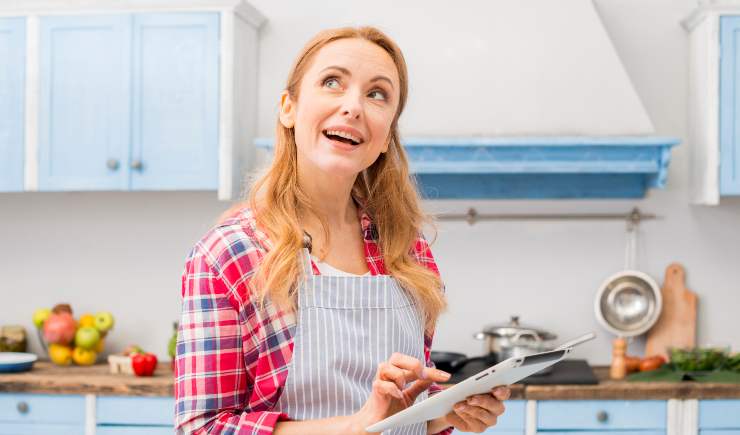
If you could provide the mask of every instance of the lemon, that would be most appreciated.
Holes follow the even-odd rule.
[[[75,347],[72,354],[72,358],[77,365],[81,365],[85,366],[94,364],[96,362],[97,354],[94,350],[85,349],[81,347]]]
[[[81,316],[79,320],[79,326],[82,327],[95,327],[95,317],[93,314],[87,313]]]
[[[52,362],[55,364],[63,366],[70,365],[72,361],[73,351],[71,347],[59,344],[50,344],[48,350],[49,356]]]

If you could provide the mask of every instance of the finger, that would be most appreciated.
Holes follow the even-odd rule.
[[[446,415],[447,421],[457,430],[465,432],[469,431],[467,423],[456,411],[452,411]]]
[[[477,420],[483,423],[487,427],[491,426],[495,424],[497,420],[497,415],[493,413],[487,409],[482,407],[468,405],[462,409],[462,412],[467,414],[473,418],[471,419]]]
[[[468,431],[477,432],[481,432],[489,426],[482,420],[478,416],[474,415],[477,411],[470,409],[477,407],[472,407],[463,403],[456,404],[454,409],[457,414],[464,422],[466,426]],[[476,409],[482,409],[481,407]]]
[[[508,400],[510,396],[511,392],[510,388],[503,386],[493,388],[492,393],[497,399],[501,401]]]
[[[472,396],[467,399],[467,403],[472,406],[477,406],[486,409],[490,412],[497,416],[503,414],[505,410],[505,406],[502,401],[498,400],[493,396],[489,394],[484,394],[482,395],[478,395]]]
[[[372,387],[374,392],[381,395],[394,397],[399,399],[403,399],[403,395],[398,387],[393,382],[376,379],[373,383]]]
[[[447,380],[451,377],[449,373],[433,368],[426,367],[420,360],[407,355],[396,352],[389,358],[388,362],[396,366],[411,371],[416,375],[415,379],[430,380],[437,382],[442,382]]]
[[[411,374],[411,372],[406,371],[391,364],[387,362],[381,362],[378,366],[377,374],[376,375],[376,379],[387,381],[392,381],[397,385],[399,389],[403,389],[406,385],[407,381],[407,374]]]
[[[430,387],[434,382],[427,380],[418,380],[413,382],[409,387],[404,390],[404,393],[413,400],[415,400],[417,396]]]

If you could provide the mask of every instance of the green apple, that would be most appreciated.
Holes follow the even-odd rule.
[[[33,321],[34,325],[38,328],[42,328],[44,323],[51,313],[52,313],[50,309],[46,308],[41,308],[34,311],[33,316]]]
[[[101,338],[100,333],[96,328],[92,327],[81,327],[76,331],[75,338],[75,346],[85,349],[93,349],[97,345]]]
[[[113,315],[109,312],[100,312],[96,313],[94,322],[95,326],[99,331],[104,333],[111,329],[114,325],[114,320]]]

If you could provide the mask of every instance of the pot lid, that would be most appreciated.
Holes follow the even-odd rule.
[[[502,325],[490,325],[484,328],[480,334],[485,335],[489,335],[497,337],[503,337],[512,338],[517,336],[523,339],[527,336],[531,336],[534,340],[552,340],[558,337],[554,333],[535,327],[529,325],[521,324],[519,321],[519,316],[511,315],[509,323]]]

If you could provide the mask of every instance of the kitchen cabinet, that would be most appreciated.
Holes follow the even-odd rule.
[[[245,174],[254,166],[255,154],[252,138],[256,127],[257,33],[265,18],[244,0],[197,1],[193,0],[122,2],[115,0],[102,0],[94,2],[29,2],[28,7],[8,6],[27,29],[16,33],[27,38],[25,46],[5,32],[7,18],[0,25],[0,51],[7,44],[29,61],[14,62],[0,66],[0,96],[12,87],[26,107],[27,122],[12,121],[11,125],[22,129],[12,135],[0,135],[0,152],[7,148],[5,136],[12,137],[22,153],[11,166],[26,173],[14,176],[14,189],[0,181],[0,190],[67,191],[217,190],[220,199],[235,199],[241,194]],[[15,120],[19,108],[0,103],[0,115],[13,108]],[[0,134],[8,129],[0,123]],[[17,86],[19,80],[27,86]]]
[[[488,429],[484,432],[485,434],[508,435],[521,435],[525,433],[526,417],[526,401],[522,400],[512,400],[505,402],[505,412],[498,420],[496,426]]]
[[[219,18],[217,13],[164,13],[160,14],[120,14],[104,16],[41,17],[41,76],[39,170],[39,190],[111,190],[218,189],[218,45]]]
[[[174,413],[175,403],[172,397],[98,397],[96,403],[96,435],[121,435],[150,434],[154,435],[165,434],[172,434],[174,423]]]
[[[9,18],[0,18],[0,80],[0,157],[0,191],[19,191],[23,190],[24,164],[24,137],[25,117],[24,113],[25,55],[25,37],[26,27],[24,18],[11,17]]]
[[[740,435],[740,400],[703,400],[699,402],[698,420],[699,432],[702,435]]]
[[[607,430],[612,431],[649,431],[657,433],[663,433],[666,427],[667,409],[666,402],[657,400],[641,401],[610,401],[606,400],[588,401],[579,401],[546,401],[538,402],[537,409],[537,430],[550,432],[595,431]]]
[[[700,5],[682,24],[689,33],[689,133],[692,151],[691,188],[691,200],[695,204],[719,205],[721,197],[740,196],[740,135],[737,130],[740,125],[740,116],[736,108],[740,100],[740,84],[738,78],[737,62],[740,55],[740,6],[729,1],[719,0]]]
[[[0,435],[11,435],[72,434],[77,435],[84,433],[85,415],[85,398],[78,395],[24,394],[0,394]]]

